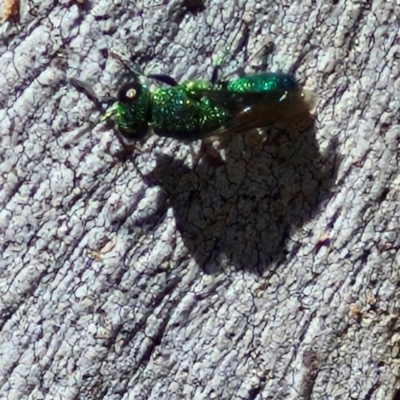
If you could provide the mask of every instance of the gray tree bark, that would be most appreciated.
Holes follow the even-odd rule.
[[[59,1],[22,2],[19,19],[7,21],[0,26],[0,203],[0,399],[385,399],[399,399],[399,247],[399,88],[399,5],[388,1],[273,2],[265,0],[206,1],[203,10],[199,1]],[[67,83],[73,76],[89,83],[98,97],[116,93],[122,72],[121,64],[110,56],[111,51],[137,63],[148,73],[167,73],[180,81],[193,78],[209,79],[215,59],[230,45],[233,54],[224,72],[252,71],[251,61],[270,40],[276,44],[268,67],[273,71],[293,71],[301,83],[318,95],[315,125],[270,129],[263,142],[253,135],[234,135],[223,152],[225,163],[216,167],[196,158],[199,146],[153,136],[122,160],[113,130],[99,123],[100,113],[88,98]]]

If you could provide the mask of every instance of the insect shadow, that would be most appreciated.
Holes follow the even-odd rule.
[[[146,176],[139,171],[148,184],[160,186],[163,193],[155,204],[155,213],[137,220],[138,225],[150,229],[164,216],[167,205],[172,208],[179,233],[190,254],[204,271],[211,274],[234,269],[245,269],[262,273],[266,270],[273,271],[280,261],[289,256],[294,257],[300,246],[299,230],[317,214],[324,202],[330,195],[335,176],[334,145],[328,154],[320,153],[316,139],[316,128],[314,118],[309,114],[300,121],[289,119],[309,110],[308,103],[296,97],[294,102],[285,101],[292,91],[285,90],[277,101],[255,103],[252,99],[248,108],[245,103],[228,123],[217,129],[219,135],[229,134],[230,140],[225,146],[225,161],[214,165],[207,164],[207,155],[193,168],[187,167],[183,161],[175,157],[159,156],[156,160],[156,167]],[[271,121],[279,121],[279,125],[269,128],[264,137],[255,132],[240,133]],[[182,139],[175,131],[165,134],[165,129],[160,129],[163,136]],[[221,89],[205,94],[212,97],[228,94]],[[90,90],[77,81],[78,85],[87,95],[91,95]],[[199,135],[188,139],[201,139]],[[283,113],[292,106],[291,112]],[[278,112],[278,120],[274,112]],[[100,99],[98,106],[102,106]]]
[[[262,273],[267,269],[271,271],[287,256],[293,257],[301,245],[299,238],[297,244],[294,238],[299,229],[318,213],[325,200],[329,198],[336,173],[334,143],[327,154],[320,153],[315,136],[316,130],[314,120],[308,119],[303,125],[275,127],[267,132],[264,142],[259,134],[233,135],[227,146],[225,163],[214,168],[206,162],[200,162],[193,170],[183,165],[182,161],[166,156],[158,157],[156,167],[152,172],[152,179],[164,189],[174,213],[177,228],[190,254],[207,274],[214,274],[229,270],[242,269]]]

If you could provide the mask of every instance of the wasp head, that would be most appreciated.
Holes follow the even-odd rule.
[[[114,120],[122,136],[131,141],[136,141],[145,137],[149,130],[149,121],[151,117],[151,99],[150,92],[147,87],[141,84],[138,78],[137,78],[123,85],[118,91],[117,100],[106,112],[101,119],[101,121]]]

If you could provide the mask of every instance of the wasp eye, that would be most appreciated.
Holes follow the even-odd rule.
[[[133,99],[136,95],[137,92],[136,91],[134,88],[130,88],[126,93],[126,97],[129,99]]]
[[[125,84],[119,89],[118,96],[118,101],[123,102],[136,102],[139,97],[141,93],[141,86],[139,82],[138,81],[134,81]]]

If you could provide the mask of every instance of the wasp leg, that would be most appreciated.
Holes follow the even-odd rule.
[[[269,66],[270,58],[275,49],[275,43],[271,41],[267,43],[251,58],[254,59],[259,58],[259,63],[254,65],[253,66],[254,69],[259,70],[265,72],[267,71]]]
[[[221,66],[219,65],[215,65],[213,69],[212,78],[211,76],[211,81],[212,85],[214,85],[218,83],[218,75],[221,68]]]
[[[201,147],[200,149],[199,158],[204,158],[204,159],[207,163],[209,165],[214,168],[216,168],[224,164],[224,161],[221,156],[213,146],[212,143],[206,141],[202,141]]]
[[[167,75],[161,74],[150,74],[146,77],[157,80],[170,86],[178,86],[178,82],[173,78]]]
[[[144,174],[141,170],[138,164],[137,155],[143,154],[143,149],[138,146],[137,142],[131,143],[127,143],[124,139],[123,135],[117,130],[116,133],[117,138],[121,145],[122,149],[113,154],[120,162],[125,163],[130,159],[133,163],[135,169],[142,179],[149,186],[154,186],[155,184],[151,177],[152,173],[148,174]]]
[[[204,158],[209,165],[216,168],[224,164],[225,162],[221,156],[220,151],[226,147],[229,140],[229,135],[214,135],[209,137],[202,139],[201,145],[199,153],[199,159]]]
[[[227,61],[226,60],[227,56],[229,55],[231,51],[230,47],[227,47],[222,54],[217,60],[214,66],[212,75],[211,79],[211,83],[214,85],[220,82],[223,79],[219,79],[219,73],[222,69],[223,64]]]

